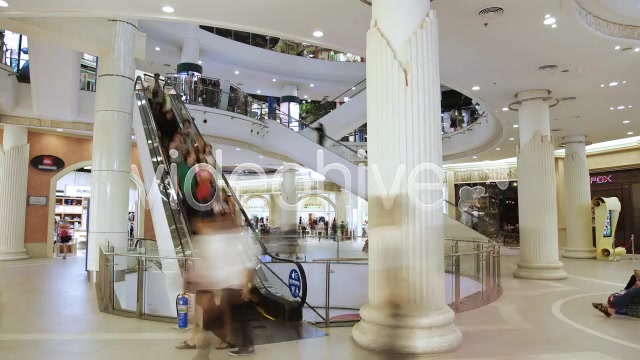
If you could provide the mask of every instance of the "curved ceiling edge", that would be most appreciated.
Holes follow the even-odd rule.
[[[591,13],[579,4],[577,0],[571,0],[573,4],[573,8],[576,16],[584,26],[596,32],[610,37],[633,40],[640,40],[640,26],[620,24],[609,21],[599,17]]]

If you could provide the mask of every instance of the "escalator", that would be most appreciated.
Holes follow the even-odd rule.
[[[171,110],[166,112],[172,117],[153,112],[150,105],[148,87],[145,91],[142,79],[136,79],[135,104],[139,111],[134,111],[134,128],[147,195],[156,237],[155,251],[159,256],[176,257],[198,257],[197,250],[193,248],[192,241],[194,230],[191,224],[195,217],[203,215],[186,208],[183,195],[179,189],[168,151],[168,140],[162,138],[157,126],[167,126],[158,121],[173,121],[172,126],[183,134],[184,138],[193,140],[190,145],[194,151],[204,154],[206,144],[183,102],[178,95],[168,95]],[[256,265],[252,294],[252,300],[255,310],[254,322],[264,322],[256,327],[263,329],[283,329],[282,323],[300,323],[306,302],[307,292],[307,281],[304,269],[300,263],[292,260],[280,258],[270,253],[260,238],[222,171],[221,166],[211,157],[202,157],[198,160],[203,160],[214,169],[214,179],[217,191],[227,190],[241,227],[250,235],[256,256]],[[158,266],[165,275],[166,286],[169,299],[182,292],[182,282],[188,270],[176,261],[164,260]],[[166,269],[179,268],[176,273],[181,276],[180,280],[172,277]],[[280,274],[270,268],[269,263],[279,263]],[[282,268],[287,270],[289,277],[286,282],[282,275]]]

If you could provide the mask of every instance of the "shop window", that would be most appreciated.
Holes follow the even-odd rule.
[[[80,81],[80,89],[85,91],[96,92],[97,72],[97,66],[98,58],[92,55],[84,53],[81,58]]]
[[[30,83],[28,40],[27,36],[26,36],[6,30],[4,30],[0,32],[0,37],[2,45],[3,55],[2,62],[6,65],[10,66],[17,75],[18,82]]]

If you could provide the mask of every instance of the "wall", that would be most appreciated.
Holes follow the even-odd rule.
[[[636,147],[628,149],[596,154],[587,155],[587,165],[590,171],[597,170],[615,169],[634,168],[640,167],[640,148]]]
[[[30,158],[44,154],[48,154],[58,156],[64,161],[66,166],[85,161],[90,161],[92,157],[92,140],[87,138],[68,136],[41,132],[29,131],[28,140],[30,147]],[[25,245],[31,257],[47,257],[47,236],[49,221],[44,221],[48,216],[48,206],[27,206],[26,213]],[[30,166],[28,174],[27,187],[28,195],[43,196],[49,196],[50,186],[50,180],[58,173],[38,171]],[[155,238],[150,214],[146,210],[145,215],[145,238]],[[132,163],[139,167],[137,148],[132,147]],[[2,129],[0,129],[0,138],[2,135]]]

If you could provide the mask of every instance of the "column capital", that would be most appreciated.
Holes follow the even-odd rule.
[[[570,135],[572,136],[567,136],[563,137],[563,141],[560,145],[561,147],[565,147],[570,144],[583,144],[587,146],[592,144],[592,142],[586,140],[586,136],[584,135]]]
[[[550,96],[552,92],[546,89],[534,89],[532,90],[527,90],[516,93],[514,96],[517,100],[509,104],[509,109],[515,111],[519,111],[520,107],[526,102],[540,100],[546,103],[549,107],[553,107],[559,104],[560,100],[554,97]]]

